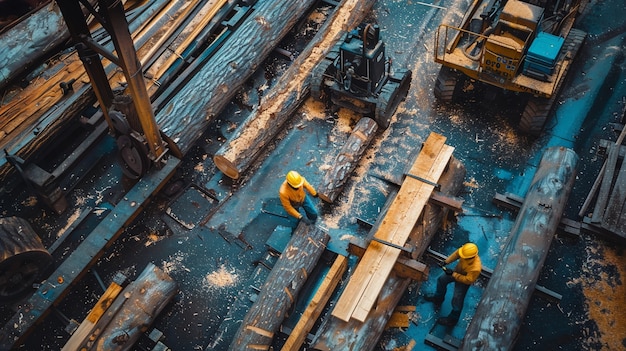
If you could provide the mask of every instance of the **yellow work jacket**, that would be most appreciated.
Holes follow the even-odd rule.
[[[452,276],[455,280],[455,281],[469,285],[473,284],[477,279],[481,272],[482,267],[481,265],[481,261],[478,255],[471,259],[466,259],[460,258],[459,251],[458,248],[454,253],[449,256],[445,261],[446,265],[458,260],[460,261],[455,268]]]
[[[316,190],[304,179],[303,185],[297,189],[292,188],[285,180],[279,190],[279,197],[282,204],[288,214],[298,219],[299,219],[303,216],[296,209],[303,205],[305,198],[306,193],[304,189],[306,189],[311,195],[316,196],[317,194]]]

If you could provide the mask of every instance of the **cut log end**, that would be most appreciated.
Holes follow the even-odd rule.
[[[241,176],[235,165],[231,161],[227,159],[222,155],[215,155],[213,159],[217,167],[221,171],[227,176],[232,179],[236,180]]]

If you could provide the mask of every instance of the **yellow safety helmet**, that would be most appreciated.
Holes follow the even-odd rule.
[[[302,186],[304,182],[304,179],[298,172],[294,171],[289,171],[286,177],[286,180],[289,185],[294,188],[298,188]]]
[[[465,243],[459,250],[459,256],[464,259],[472,258],[475,257],[478,253],[478,247],[473,243]]]

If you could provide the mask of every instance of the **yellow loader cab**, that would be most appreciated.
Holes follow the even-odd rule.
[[[466,13],[460,27],[443,24],[438,28],[435,39],[435,61],[442,65],[433,93],[440,101],[449,102],[462,92],[461,86],[466,79],[487,84],[513,92],[528,94],[530,98],[519,124],[520,130],[537,136],[541,131],[572,61],[587,34],[572,28],[576,15],[581,9],[582,0],[569,2],[544,0],[531,3],[518,0],[488,1],[476,0]]]

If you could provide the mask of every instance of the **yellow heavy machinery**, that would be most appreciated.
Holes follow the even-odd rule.
[[[529,98],[519,123],[520,131],[537,136],[542,130],[573,60],[586,36],[585,32],[572,28],[577,16],[583,9],[588,0],[474,0],[465,14],[459,27],[443,24],[437,30],[435,41],[435,61],[442,64],[434,89],[435,96],[442,102],[450,102],[462,93],[467,84],[483,83],[506,91],[527,94]]]

